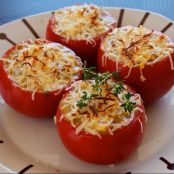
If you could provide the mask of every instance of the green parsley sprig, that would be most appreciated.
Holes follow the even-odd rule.
[[[101,92],[101,90],[100,85],[106,83],[109,78],[114,77],[112,78],[117,78],[119,77],[119,73],[118,72],[114,72],[110,73],[111,72],[99,73],[94,72],[96,71],[96,68],[94,67],[86,68],[85,66],[83,69],[83,74],[82,76],[83,80],[94,79],[95,81],[95,82],[93,86],[96,90],[97,91]]]
[[[80,108],[81,109],[86,106],[87,106],[90,100],[92,100],[93,97],[97,97],[98,95],[99,94],[94,94],[88,95],[86,91],[83,91],[83,95],[80,99],[79,101],[78,99],[76,106]]]
[[[113,87],[113,94],[116,96],[119,94],[125,89],[122,82],[120,81],[121,82],[114,83],[112,87]]]
[[[120,106],[124,108],[124,110],[129,112],[130,114],[131,112],[135,107],[136,103],[135,103],[131,101],[130,100],[133,95],[133,93],[132,95],[129,91],[128,93],[124,94],[124,98],[126,101]]]
[[[96,67],[91,67],[87,68],[85,66],[83,69],[82,79],[85,80],[96,78],[95,77],[97,73],[94,71],[96,71]]]
[[[117,77],[118,75],[118,73],[117,72],[109,73],[111,72],[107,72],[100,74],[101,73],[96,74],[95,78],[94,81],[95,79],[95,84],[92,86],[97,90],[101,89],[100,88],[100,85],[106,83],[109,78],[113,77]]]
[[[114,72],[110,73],[110,72],[101,73],[97,73],[95,67],[89,67],[91,68],[84,67],[83,69],[83,73],[82,77],[84,81],[85,80],[91,79],[95,80],[95,84],[94,82],[93,87],[97,92],[101,93],[102,91],[102,89],[100,87],[101,84],[105,84],[109,78],[119,78],[119,74],[118,72]],[[91,100],[99,95],[97,94],[93,94],[89,95],[85,90],[82,97],[81,95],[81,97],[77,102],[76,106],[80,108],[78,109],[81,109],[86,106],[87,106],[90,101]],[[127,112],[131,113],[131,112],[135,107],[136,103],[135,103],[130,100],[133,95],[129,92],[125,94],[124,93],[123,99],[124,97],[125,102],[120,106],[124,108],[125,112]],[[116,96],[117,96],[125,90],[124,86],[123,81],[118,81],[120,82],[113,83],[111,88],[109,88],[110,92],[112,89],[112,93]]]

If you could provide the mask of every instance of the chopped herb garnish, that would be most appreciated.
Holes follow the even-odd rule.
[[[117,78],[119,78],[119,72],[112,72],[112,77]]]
[[[96,78],[96,81],[101,81],[106,80],[111,77],[117,78],[119,77],[119,73],[118,72],[114,72],[110,73],[110,72],[101,73],[97,73],[96,71],[96,67],[91,67],[87,68],[86,65],[83,69],[83,76],[82,74],[83,80],[93,79],[95,80]]]
[[[84,107],[85,106],[87,106],[87,101],[91,100],[90,99],[90,96],[87,95],[87,91],[86,93],[84,90],[83,95],[80,100],[78,100],[76,105],[78,105],[76,106],[80,108],[80,109]]]
[[[86,91],[85,92],[84,90],[83,95],[79,101],[78,99],[76,106],[80,108],[81,109],[86,106],[87,106],[88,103],[93,97],[97,97],[98,95],[99,94],[94,94],[88,95]]]
[[[115,78],[119,77],[119,73],[118,72],[114,72],[110,73],[110,72],[101,73],[97,73],[95,72],[96,68],[94,67],[92,67],[86,68],[86,65],[83,69],[83,80],[93,79],[95,80],[95,84],[93,86],[96,90],[96,91],[100,92],[102,91],[100,87],[100,85],[106,83],[108,79],[112,77]]]
[[[95,79],[94,77],[95,83],[93,86],[97,91],[101,92],[102,91],[100,87],[101,84],[107,83],[107,80],[112,77],[115,77],[119,74],[117,72],[109,73],[111,72],[107,72],[100,74],[101,73],[96,74]]]
[[[91,79],[95,78],[95,77],[97,73],[96,72],[95,73],[96,67],[92,67],[88,68],[84,67],[83,70],[82,79],[85,80]]]
[[[129,101],[130,99],[133,95],[133,93],[132,95],[129,91],[128,93],[124,94],[124,98]]]
[[[114,72],[110,73],[111,72],[100,73],[96,73],[96,68],[94,67],[86,68],[85,66],[83,69],[83,80],[93,79],[95,81],[93,85],[91,86],[100,94],[92,94],[88,95],[86,91],[83,92],[83,96],[78,100],[76,106],[80,108],[81,109],[86,106],[88,105],[89,101],[96,97],[101,95],[102,90],[101,85],[106,84],[108,79],[113,78],[119,78],[119,74],[118,72]],[[135,103],[131,101],[130,100],[133,95],[129,92],[125,94],[124,93],[123,98],[125,102],[120,106],[124,108],[125,112],[127,112],[131,113],[131,112],[135,107],[136,103]],[[121,80],[120,82],[116,82],[112,84],[112,87],[107,90],[111,91],[112,89],[112,94],[116,96],[121,93],[125,90],[124,85]]]
[[[86,106],[87,106],[87,102],[86,104],[85,101],[81,99],[79,101],[78,99],[76,106],[80,108],[81,109]]]
[[[113,94],[117,96],[119,94],[124,90],[124,87],[122,82],[116,82],[118,83],[114,83],[113,86]]]
[[[131,112],[135,107],[136,103],[135,103],[131,101],[130,102],[130,98],[134,95],[129,92],[125,94],[124,95],[124,99],[126,100],[125,103],[124,103],[120,106],[124,107],[125,111],[128,111],[130,114]]]
[[[129,101],[127,101],[120,106],[123,107],[126,112],[127,110],[130,114],[131,112],[135,107],[136,103]]]
[[[95,79],[95,84],[93,84],[93,86],[96,90],[97,91],[101,92],[101,90],[100,85],[105,83],[108,79],[109,78],[111,77],[111,74],[108,72],[101,74],[96,74],[95,78],[94,81]]]

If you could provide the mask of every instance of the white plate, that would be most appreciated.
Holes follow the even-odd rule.
[[[25,168],[25,171],[36,173],[75,172],[107,172],[124,173],[128,172],[137,173],[174,173],[174,170],[169,170],[166,163],[158,158],[162,157],[173,163],[174,161],[174,93],[172,90],[160,100],[147,108],[148,122],[143,141],[137,151],[127,160],[115,165],[95,165],[83,162],[74,157],[65,149],[60,140],[54,124],[53,119],[35,119],[23,116],[16,112],[6,105],[2,99],[0,99],[0,172],[18,172]],[[0,56],[10,47],[14,44],[24,40],[37,38],[39,36],[44,38],[45,32],[45,27],[52,12],[27,17],[23,20],[19,20],[0,26],[0,48],[1,46]],[[122,26],[129,24],[137,26],[141,23],[147,27],[156,30],[165,32],[169,36],[174,39],[174,26],[170,20],[157,14],[138,10],[113,8],[106,8],[115,18],[120,19],[118,23]]]

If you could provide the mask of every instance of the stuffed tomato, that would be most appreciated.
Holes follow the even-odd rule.
[[[109,14],[101,8],[95,5],[89,4],[90,5],[86,4],[82,5],[75,5],[73,6],[60,9],[54,12],[48,23],[46,33],[46,38],[49,40],[53,41],[58,42],[65,45],[75,51],[77,55],[81,57],[82,59],[87,61],[88,65],[92,66],[90,65],[96,66],[96,63],[97,51],[101,41],[106,34],[113,29],[116,25],[116,20]]]
[[[172,86],[174,82],[174,45],[170,39],[165,35],[159,32],[154,31],[146,28],[142,26],[136,27],[126,26],[121,28],[113,30],[103,41],[99,49],[98,56],[98,67],[100,72],[109,71],[119,71],[122,78],[139,93],[140,93],[144,102],[149,103],[154,101],[166,94]]]
[[[116,81],[109,79],[105,82],[103,81],[99,83],[94,80],[81,80],[74,83],[67,91],[60,102],[56,117],[56,125],[61,139],[66,148],[74,155],[84,161],[97,164],[110,164],[118,162],[127,158],[137,149],[142,139],[144,132],[146,121],[146,116],[140,95],[136,93],[126,85]]]
[[[56,114],[57,107],[66,87],[71,83],[81,78],[82,64],[80,58],[76,56],[74,52],[68,48],[60,44],[41,39],[35,40],[29,40],[18,44],[10,49],[5,53],[0,61],[0,74],[1,78],[0,83],[0,92],[6,103],[10,105],[15,110],[24,114],[35,117],[50,117]]]

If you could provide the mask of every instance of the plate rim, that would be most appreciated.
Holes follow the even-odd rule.
[[[163,15],[157,12],[155,12],[148,10],[139,9],[135,8],[119,7],[115,7],[101,6],[103,8],[107,10],[110,10],[108,9],[113,10],[111,9],[115,10],[113,9],[122,10],[120,9],[132,11],[145,12],[143,13],[149,12],[151,14],[159,16],[169,21],[170,23],[171,21],[174,25],[174,20],[171,19],[166,16]],[[33,18],[31,17],[39,16],[51,13],[52,12],[57,11],[55,10],[48,10],[50,11],[40,12],[42,13],[37,13],[21,17],[11,21],[5,23],[0,25],[0,29],[2,27],[6,27],[4,26],[9,25],[19,21],[20,20],[28,18]]]

